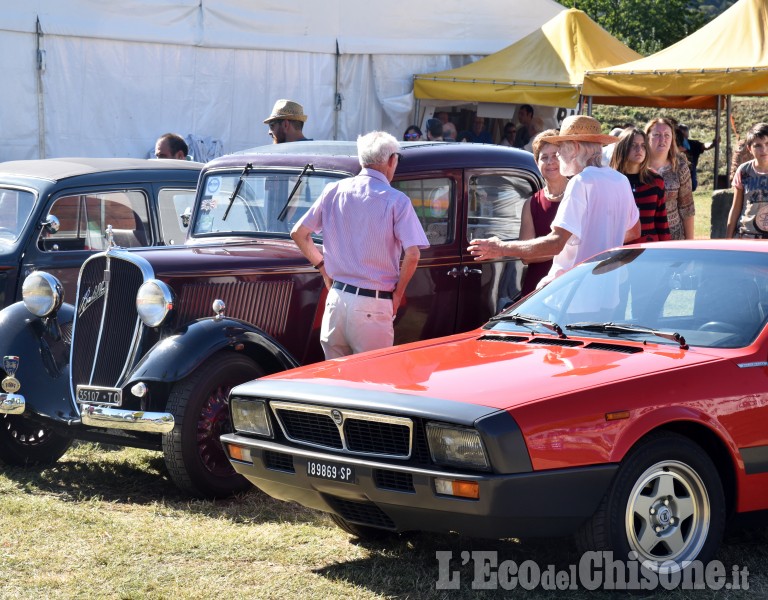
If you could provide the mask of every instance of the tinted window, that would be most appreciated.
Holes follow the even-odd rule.
[[[469,176],[468,189],[468,239],[496,236],[504,240],[513,240],[519,237],[522,210],[525,200],[531,196],[533,192],[531,181],[511,174],[478,174]]]
[[[443,177],[426,179],[394,181],[392,185],[404,193],[410,198],[419,219],[432,246],[444,244],[453,242],[454,233],[455,195],[455,186],[451,179]]]

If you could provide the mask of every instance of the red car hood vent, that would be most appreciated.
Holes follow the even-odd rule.
[[[573,347],[584,346],[583,342],[575,340],[558,338],[533,338],[527,343],[532,344],[537,344],[557,346],[568,347]]]
[[[585,347],[589,349],[601,350],[625,353],[626,354],[634,354],[643,352],[643,349],[635,346],[628,346],[597,342],[592,342]]]
[[[492,334],[484,334],[477,339],[480,341],[495,341],[511,343],[526,342],[529,338],[522,336],[496,335]]]
[[[488,341],[512,343],[521,343],[551,345],[565,347],[575,347],[584,346],[583,342],[576,340],[557,338],[533,338],[529,340],[527,337],[519,336],[492,334],[484,334],[477,339],[480,341]],[[591,342],[584,347],[588,349],[599,350],[632,354],[643,352],[642,348],[602,342]]]

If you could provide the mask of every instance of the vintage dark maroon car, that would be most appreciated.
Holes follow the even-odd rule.
[[[24,301],[0,312],[0,356],[13,357],[2,366],[7,383],[0,394],[0,460],[14,464],[46,464],[58,459],[74,438],[161,449],[172,478],[183,490],[198,496],[223,496],[250,484],[232,468],[218,438],[230,428],[228,392],[235,384],[324,358],[319,343],[319,326],[326,292],[323,282],[289,237],[291,228],[327,184],[359,172],[355,144],[347,142],[304,142],[265,147],[216,159],[204,168],[184,247],[130,250],[113,247],[88,259],[82,267],[75,305],[61,304],[56,278],[36,271],[24,283]],[[521,271],[518,260],[477,264],[465,251],[469,238],[494,234],[511,240],[518,236],[522,204],[542,183],[531,154],[502,147],[466,144],[416,144],[404,146],[394,184],[411,198],[432,246],[424,251],[396,319],[396,344],[468,330],[481,324],[519,294]]]

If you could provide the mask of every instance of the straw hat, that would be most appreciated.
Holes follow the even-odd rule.
[[[303,111],[303,107],[296,102],[285,99],[281,99],[276,101],[271,114],[268,118],[263,121],[266,125],[273,121],[282,119],[296,121],[306,122],[307,118]]]
[[[616,137],[602,133],[600,123],[592,117],[584,115],[572,115],[564,119],[560,129],[559,135],[546,138],[547,143],[557,144],[568,141],[592,142],[607,145],[616,143]]]

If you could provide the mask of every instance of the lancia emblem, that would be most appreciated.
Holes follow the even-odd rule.
[[[10,394],[19,391],[20,387],[20,382],[15,377],[19,364],[19,356],[3,356],[3,368],[7,375],[7,377],[0,382],[0,386],[5,392]]]
[[[334,422],[337,426],[341,425],[343,421],[343,416],[341,412],[337,409],[333,409],[331,412],[331,416]]]

